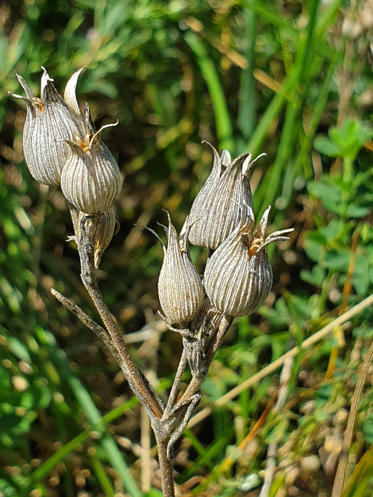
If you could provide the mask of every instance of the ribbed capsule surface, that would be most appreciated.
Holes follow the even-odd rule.
[[[250,154],[246,153],[239,156],[232,162],[229,152],[223,149],[221,157],[213,146],[209,144],[212,149],[214,158],[213,168],[205,184],[197,196],[190,210],[189,218],[192,225],[189,236],[189,240],[192,244],[206,247],[214,250],[232,233],[239,223],[242,216],[242,205],[253,207],[252,197],[248,179],[248,173],[252,163]]]
[[[158,291],[160,304],[163,312],[167,320],[168,324],[177,324],[184,325],[193,319],[204,302],[204,292],[201,280],[190,258],[187,246],[187,232],[179,239],[175,228],[169,219],[167,234],[167,248],[164,247],[164,259],[158,281]]]
[[[41,94],[40,98],[35,97],[25,81],[21,76],[17,76],[20,83],[27,96],[12,95],[23,100],[27,103],[27,112],[24,126],[23,139],[23,150],[27,166],[34,179],[40,183],[57,186],[60,184],[60,178],[63,167],[70,149],[64,140],[71,140],[76,136],[81,136],[82,132],[78,115],[64,101],[55,88],[46,70],[43,68],[44,72],[41,81]]]
[[[86,138],[83,142],[67,142],[70,146],[70,152],[61,176],[61,187],[64,195],[69,202],[77,209],[88,214],[102,214],[110,210],[121,192],[122,182],[119,169],[116,161],[108,149],[101,141],[98,134],[101,130],[91,137],[88,134]]]
[[[70,203],[70,211],[75,235],[73,238],[78,246],[80,242],[80,234],[82,220],[85,224],[85,228],[88,238],[94,249],[94,263],[96,270],[99,266],[101,259],[103,253],[110,243],[113,237],[116,225],[114,206],[107,212],[103,214],[93,215],[88,215],[76,209]]]
[[[207,294],[213,306],[226,315],[232,317],[245,316],[254,312],[265,300],[272,286],[272,271],[267,254],[267,245],[271,242],[288,239],[284,235],[293,230],[285,230],[274,233],[265,239],[264,234],[267,223],[269,209],[267,209],[255,232],[252,232],[253,222],[249,220],[243,221],[212,255],[206,265],[203,283]]]

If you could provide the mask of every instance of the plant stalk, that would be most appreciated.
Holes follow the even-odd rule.
[[[155,431],[156,440],[158,448],[158,456],[160,467],[163,497],[175,497],[174,487],[173,468],[173,464],[171,459],[167,455],[167,448],[169,439],[161,437]]]
[[[94,264],[94,251],[85,229],[85,219],[83,218],[80,224],[78,247],[79,251],[81,266],[81,279],[106,328],[111,339],[114,347],[117,351],[120,358],[120,366],[132,390],[147,411],[151,417],[161,418],[163,414],[163,409],[159,399],[148,381],[132,360],[122,336],[114,319],[104,301],[96,280]]]

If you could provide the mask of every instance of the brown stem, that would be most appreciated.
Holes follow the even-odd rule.
[[[220,322],[218,330],[214,339],[211,343],[207,352],[207,370],[212,362],[214,356],[221,344],[233,320],[232,318],[223,315]]]
[[[134,363],[131,358],[123,339],[120,335],[114,320],[102,298],[99,289],[94,285],[85,285],[86,288],[95,306],[99,313],[104,324],[121,359],[122,369],[131,388],[147,410],[150,410],[158,419],[163,415],[163,410],[155,393],[151,388],[149,383]]]
[[[168,415],[174,406],[176,402],[177,396],[179,390],[181,379],[185,369],[187,361],[186,354],[186,350],[184,346],[183,349],[178,366],[178,367],[171,389],[165,410],[164,411],[164,418]]]
[[[194,376],[186,389],[182,397],[179,402],[181,404],[186,403],[199,389],[206,376],[207,376],[208,370],[215,354],[222,342],[224,337],[234,319],[227,317],[223,315],[220,322],[218,329],[211,341],[208,349],[206,353],[206,366],[204,372],[197,376]]]
[[[158,419],[162,417],[163,409],[159,399],[146,378],[134,363],[129,353],[126,345],[114,319],[104,301],[98,286],[95,274],[94,261],[94,251],[85,229],[86,219],[83,217],[79,227],[79,240],[78,244],[81,266],[81,279],[104,324],[111,339],[112,343],[120,358],[120,366],[131,388],[150,416],[154,416]]]
[[[105,329],[103,328],[90,318],[81,308],[59,292],[52,287],[51,293],[65,308],[77,316],[80,321],[92,331],[93,331],[98,338],[102,340],[117,362],[120,366],[120,357],[117,351],[113,345],[109,336]]]
[[[163,497],[175,497],[174,487],[173,470],[173,465],[172,460],[168,458],[167,453],[167,448],[169,440],[166,438],[162,438],[155,432],[158,449],[158,454],[161,476]]]

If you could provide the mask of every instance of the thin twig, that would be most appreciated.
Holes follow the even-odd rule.
[[[270,443],[268,447],[265,471],[265,475],[263,485],[259,497],[268,497],[270,489],[272,485],[276,467],[276,458],[278,443],[279,442],[275,441]],[[293,357],[289,357],[285,360],[280,377],[280,386],[276,403],[272,412],[277,413],[282,409],[288,394],[289,383],[291,376],[291,371],[293,364]]]
[[[181,405],[187,403],[199,389],[208,372],[209,367],[213,359],[214,355],[218,349],[222,342],[224,337],[230,326],[233,320],[223,315],[220,322],[217,332],[212,339],[212,341],[206,354],[206,367],[204,372],[198,376],[193,376],[188,386],[182,396],[179,402]]]
[[[160,400],[143,373],[137,368],[130,355],[122,335],[110,311],[104,301],[96,280],[94,262],[94,251],[86,231],[86,219],[84,218],[80,221],[79,232],[79,240],[78,247],[81,265],[81,279],[88,293],[100,316],[111,339],[113,345],[116,349],[120,358],[120,366],[128,382],[130,387],[151,417],[162,418],[163,410]]]
[[[225,336],[233,320],[233,319],[223,315],[221,319],[217,333],[215,338],[210,345],[206,355],[207,357],[207,370],[211,363]]]
[[[296,356],[299,352],[299,347],[295,347],[289,351],[248,379],[215,401],[214,406],[218,407],[223,405],[236,397],[241,393],[257,383],[280,367],[288,357]],[[337,326],[340,326],[367,307],[373,304],[373,294],[372,294],[366,298],[311,336],[302,343],[301,349],[306,349],[318,342]],[[206,407],[195,415],[191,420],[188,427],[194,426],[210,415],[212,411],[212,407]]]
[[[71,312],[88,328],[101,340],[102,340],[114,358],[118,361],[119,357],[117,350],[113,346],[111,342],[110,338],[105,329],[103,328],[94,321],[77,305],[58,291],[52,288],[51,293],[65,308]]]
[[[171,389],[165,410],[164,411],[164,417],[169,415],[176,402],[177,397],[179,390],[180,385],[182,376],[186,367],[187,361],[187,355],[186,357],[187,352],[184,346],[179,362],[177,370]]]
[[[357,383],[354,392],[352,400],[346,428],[342,444],[342,450],[340,454],[338,465],[334,481],[332,493],[332,497],[340,497],[342,493],[346,474],[346,470],[349,454],[349,449],[352,441],[354,428],[359,402],[373,356],[373,340],[367,353],[363,364],[360,369]]]
[[[140,457],[141,473],[141,488],[144,493],[150,491],[151,485],[151,477],[152,473],[150,447],[151,449],[150,436],[150,419],[146,412],[144,408],[141,408],[141,447],[142,449]]]
[[[106,328],[107,333],[100,327],[86,316],[79,308],[70,305],[71,309],[75,312],[96,332],[106,341],[110,350],[114,351],[115,357],[125,376],[130,387],[150,417],[152,427],[157,441],[163,493],[165,497],[174,497],[173,464],[167,453],[167,448],[172,435],[169,423],[161,421],[164,408],[161,400],[141,370],[137,368],[128,351],[127,346],[114,318],[104,301],[97,282],[94,263],[94,248],[86,228],[86,222],[93,217],[86,214],[79,220],[79,224],[74,223],[75,234],[77,238],[81,269],[81,279]]]

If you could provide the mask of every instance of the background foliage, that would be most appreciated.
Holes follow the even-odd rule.
[[[273,206],[272,228],[296,227],[291,241],[272,253],[276,285],[259,314],[236,321],[205,382],[202,407],[211,406],[226,391],[245,380],[372,292],[373,281],[371,128],[373,100],[370,47],[373,26],[372,1],[347,1],[191,0],[85,1],[19,0],[0,4],[0,129],[0,356],[0,492],[4,497],[41,496],[141,496],[148,483],[140,464],[140,439],[149,444],[149,432],[136,404],[111,358],[94,337],[52,299],[48,290],[54,286],[93,314],[81,285],[76,250],[66,239],[72,228],[61,192],[37,187],[29,175],[22,156],[23,107],[9,98],[6,91],[21,93],[15,75],[20,72],[37,94],[42,65],[47,68],[60,92],[74,69],[88,67],[77,89],[81,100],[88,99],[97,125],[120,119],[120,125],[106,133],[105,141],[116,157],[126,180],[117,211],[121,228],[103,258],[100,276],[104,297],[128,334],[141,329],[148,338],[133,345],[135,359],[158,380],[160,391],[167,386],[176,366],[180,341],[152,318],[158,309],[156,281],[161,262],[161,248],[143,227],[164,220],[163,208],[169,210],[178,229],[211,166],[211,153],[200,143],[203,138],[236,154],[246,151],[268,154],[256,165],[252,180],[257,217],[269,203]],[[372,311],[368,308],[317,345],[295,356],[284,407],[278,412],[273,407],[280,381],[277,371],[214,410],[209,418],[187,431],[177,458],[178,482],[185,495],[258,496],[269,442],[278,441],[280,459],[270,496],[329,496],[358,369],[372,339]],[[372,495],[373,395],[370,371],[359,407],[351,453],[346,497]],[[157,472],[153,473],[148,496],[157,496]],[[196,260],[202,253],[194,248],[192,254]]]

